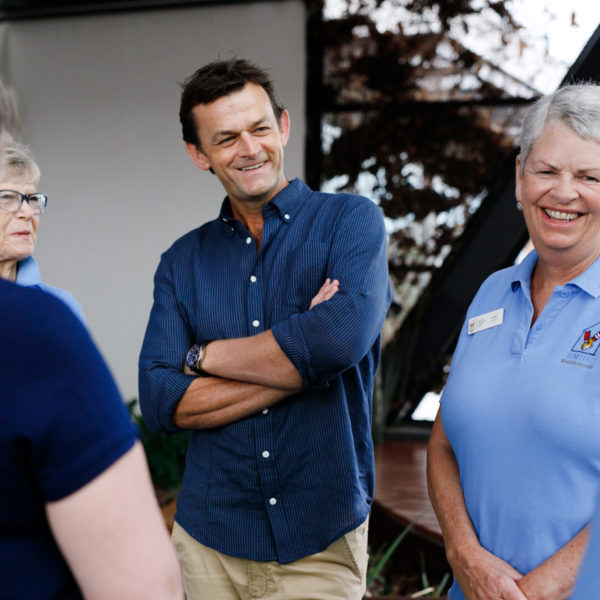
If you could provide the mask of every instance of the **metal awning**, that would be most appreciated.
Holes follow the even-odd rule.
[[[110,0],[0,0],[0,20],[59,17],[86,14],[155,9],[164,9],[204,5],[230,4],[243,2],[250,3],[259,0],[124,0],[120,1]]]

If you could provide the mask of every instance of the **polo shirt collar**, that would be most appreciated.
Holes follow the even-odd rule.
[[[532,273],[538,258],[536,251],[532,249],[516,267],[511,285],[513,291],[516,291],[519,287],[525,291],[529,296],[530,290],[530,285]]]
[[[593,297],[600,297],[600,256],[582,273],[567,283],[576,286]],[[533,249],[522,261],[515,270],[515,274],[511,284],[514,292],[520,287],[529,293],[532,273],[538,258],[537,252]]]
[[[570,283],[577,286],[590,295],[595,298],[600,296],[600,258],[597,258],[585,271],[569,282]]]
[[[31,256],[19,262],[17,268],[17,272],[16,283],[25,286],[35,285],[41,283],[41,274],[38,266],[34,258]]]

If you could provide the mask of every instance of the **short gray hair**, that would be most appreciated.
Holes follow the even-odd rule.
[[[600,84],[593,82],[567,84],[553,93],[543,96],[534,103],[528,110],[523,121],[520,139],[520,165],[522,173],[526,161],[536,142],[548,124],[564,124],[579,136],[586,140],[592,139],[600,144]]]
[[[6,180],[12,178],[24,179],[36,186],[39,182],[41,173],[31,149],[25,144],[15,139],[8,132],[3,132],[0,136],[0,146],[2,147],[4,166],[3,178]]]

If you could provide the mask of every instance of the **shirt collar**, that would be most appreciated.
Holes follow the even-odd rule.
[[[536,251],[532,249],[517,266],[514,272],[514,276],[511,285],[513,291],[516,291],[519,287],[529,293],[530,289],[531,276],[538,257]]]
[[[270,201],[268,205],[272,205],[277,210],[280,217],[284,222],[291,222],[301,208],[302,200],[310,191],[307,185],[299,179],[293,179]]]
[[[595,298],[600,296],[600,258],[597,258],[585,271],[569,282],[570,283],[577,286],[590,295]]]
[[[305,198],[307,193],[310,193],[310,188],[301,180],[296,178],[291,181],[267,203],[263,210],[267,211],[271,210],[275,210],[281,220],[285,222],[291,222],[301,208],[302,199]],[[219,215],[219,219],[230,227],[234,227],[237,220],[233,217],[229,197],[224,198]]]
[[[17,268],[17,274],[16,283],[26,286],[35,285],[41,283],[41,274],[38,266],[34,258],[31,256],[19,262]]]
[[[600,297],[600,258],[597,258],[585,271],[567,283],[567,285],[575,285],[593,297]],[[520,287],[529,293],[532,273],[538,258],[537,252],[533,249],[521,262],[516,268],[514,277],[511,283],[513,292]]]

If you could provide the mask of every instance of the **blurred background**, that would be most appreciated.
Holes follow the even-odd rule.
[[[418,562],[396,576],[422,580],[412,588],[425,588],[424,571],[443,579],[445,565],[440,531],[428,503],[424,474],[425,446],[466,308],[485,276],[520,259],[528,244],[524,223],[514,204],[514,167],[522,112],[540,95],[555,90],[563,81],[600,80],[600,5],[586,0],[277,0],[116,1],[0,0],[0,76],[4,84],[2,99],[9,128],[33,148],[43,173],[39,189],[50,197],[35,253],[45,282],[71,291],[83,306],[90,329],[127,400],[137,397],[137,360],[152,302],[153,276],[162,252],[178,237],[217,215],[224,193],[216,178],[191,164],[181,138],[178,116],[179,82],[204,63],[218,58],[245,57],[269,70],[292,119],[292,134],[285,156],[287,178],[302,177],[315,189],[360,192],[379,204],[387,223],[393,302],[384,328],[382,360],[374,402],[377,479],[371,541],[388,542],[408,525],[416,536],[402,556]],[[171,451],[176,471],[169,471],[167,487],[177,488],[185,444]],[[392,589],[390,581],[372,589]],[[166,455],[162,439],[156,454]]]

